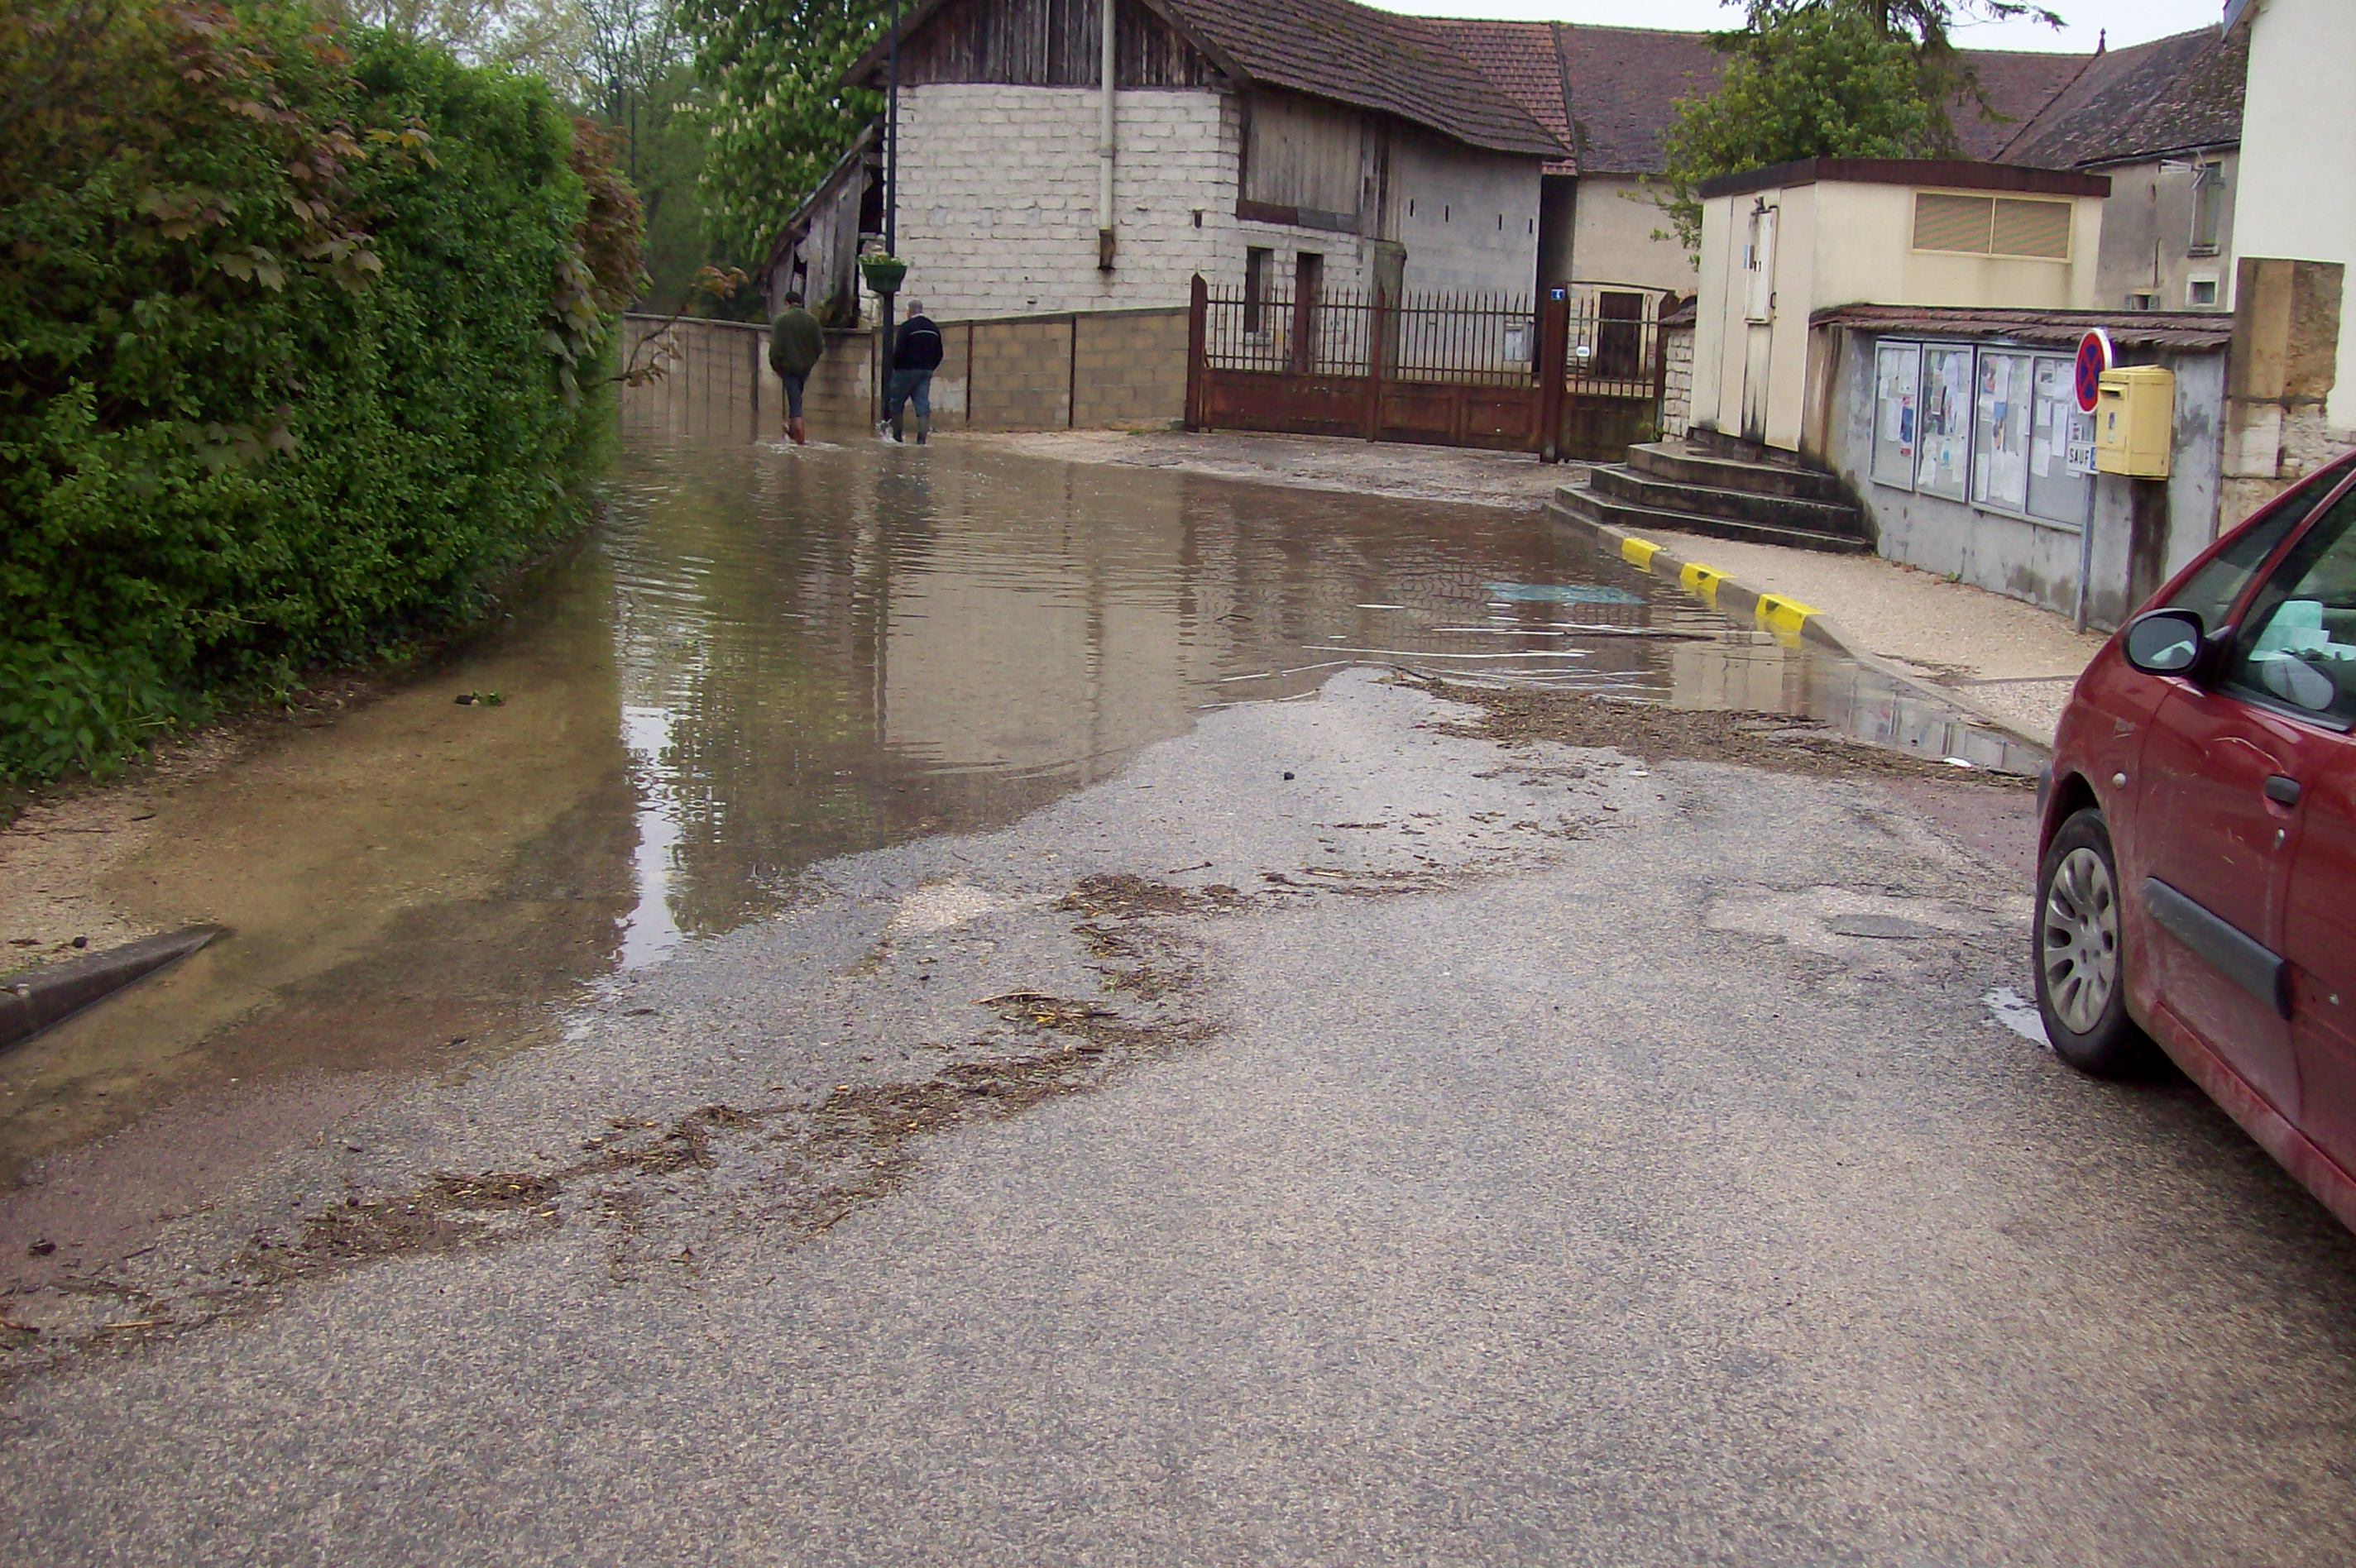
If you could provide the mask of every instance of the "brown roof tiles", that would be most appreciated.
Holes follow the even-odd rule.
[[[2000,155],[2008,162],[2059,167],[2137,160],[2207,146],[2239,144],[2247,63],[2247,33],[2226,37],[2213,26],[2101,54],[2084,62],[2083,71],[2011,137]]]
[[[1170,16],[1223,65],[1230,65],[1253,80],[1399,116],[1472,145],[1558,160],[1566,151],[1524,107],[1456,50],[1445,24],[1373,9],[1348,0],[1162,0]]]

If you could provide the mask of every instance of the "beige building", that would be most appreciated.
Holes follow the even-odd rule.
[[[2096,268],[2095,304],[2107,310],[2231,311],[2233,293],[2234,218],[2247,53],[2246,38],[2209,27],[2142,45],[2100,53],[2032,119],[2021,125],[2000,156],[2009,164],[2099,173],[2112,181]]]
[[[2356,29],[2349,26],[2349,0],[2234,0],[2226,9],[2226,32],[2248,41],[2250,77],[2241,145],[2241,200],[2236,201],[2236,240],[2245,274],[2254,262],[2278,281],[2265,299],[2247,303],[2236,327],[2265,348],[2236,369],[2236,408],[2229,438],[2237,475],[2256,484],[2287,483],[2356,442]]]
[[[2097,176],[1947,161],[1812,160],[1720,178],[1703,187],[1704,225],[1698,275],[1691,416],[1694,426],[1795,452],[1806,448],[1808,410],[1829,367],[1811,360],[1821,349],[1810,324],[1817,314],[1851,304],[1985,307],[2048,310],[2093,307],[2106,181]]]

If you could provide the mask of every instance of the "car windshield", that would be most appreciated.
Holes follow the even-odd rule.
[[[2224,622],[2250,580],[2280,544],[2349,475],[2349,469],[2337,466],[2311,477],[2283,499],[2262,521],[2253,525],[2195,571],[2168,602],[2166,607],[2190,611],[2200,615],[2204,628],[2213,631]]]
[[[2344,727],[2356,722],[2356,491],[2350,492],[2296,544],[2254,601],[2228,679],[2238,688]]]

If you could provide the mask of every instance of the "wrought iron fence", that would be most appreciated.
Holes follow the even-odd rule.
[[[1207,364],[1214,369],[1361,378],[1371,373],[1378,341],[1384,379],[1526,386],[1537,377],[1539,322],[1535,304],[1525,296],[1447,293],[1407,294],[1393,303],[1360,289],[1328,289],[1304,299],[1289,290],[1210,289],[1206,304],[1205,346]]]
[[[1534,385],[1542,374],[1544,320],[1541,306],[1528,296],[1442,291],[1402,295],[1395,304],[1359,289],[1330,289],[1304,300],[1289,290],[1209,290],[1204,327],[1205,363],[1215,370],[1361,378],[1373,373],[1377,342],[1382,379],[1424,383],[1523,387]],[[1572,392],[1597,397],[1650,399],[1658,397],[1665,344],[1659,315],[1665,295],[1650,291],[1578,283],[1568,290],[1565,378]]]

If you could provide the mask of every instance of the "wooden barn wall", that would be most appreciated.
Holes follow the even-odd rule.
[[[1066,87],[1100,85],[1100,0],[952,0],[903,43],[902,76],[906,84],[979,83]],[[1209,62],[1138,0],[1119,0],[1116,83],[1119,88],[1182,88],[1212,85],[1216,78]]]
[[[1374,192],[1368,188],[1379,151],[1379,133],[1360,111],[1289,93],[1256,92],[1249,99],[1244,199],[1357,220],[1369,211]]]

